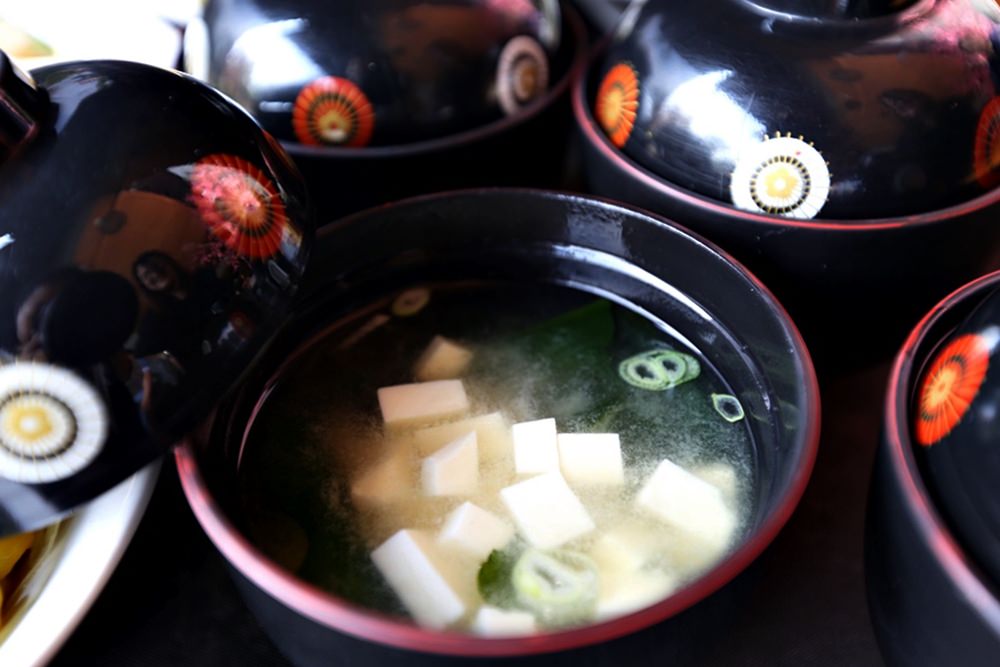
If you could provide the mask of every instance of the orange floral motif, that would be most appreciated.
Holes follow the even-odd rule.
[[[633,129],[639,102],[639,81],[635,71],[629,63],[620,63],[611,68],[604,78],[598,91],[596,105],[596,116],[599,123],[611,140],[614,145],[620,148],[625,145]]]
[[[977,180],[982,187],[990,189],[1000,184],[1000,97],[994,97],[983,109],[980,115],[975,137],[974,156],[974,172]]]
[[[293,132],[301,143],[309,145],[338,145],[352,147],[361,147],[367,145],[373,132],[375,118],[373,108],[363,91],[350,80],[334,76],[328,76],[316,80],[304,87],[297,96],[292,113]]]
[[[268,259],[279,250],[283,233],[289,222],[281,196],[274,183],[259,168],[242,158],[226,154],[212,154],[198,161],[194,166],[191,177],[191,199],[205,223],[216,237],[238,254],[255,259]]]
[[[917,442],[925,446],[933,445],[949,434],[961,421],[978,392],[987,372],[989,364],[989,348],[984,337],[977,334],[965,334],[952,341],[938,354],[922,381],[915,430]]]

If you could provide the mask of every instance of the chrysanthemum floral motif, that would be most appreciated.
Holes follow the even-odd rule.
[[[962,420],[979,391],[989,366],[989,345],[983,336],[976,334],[965,334],[956,338],[940,351],[924,376],[921,386],[915,424],[915,436],[918,443],[925,446],[933,445],[949,434]]]
[[[821,154],[814,146],[803,139],[777,133],[774,137],[767,137],[741,155],[732,174],[730,187],[733,203],[740,209],[802,219],[814,218],[826,203],[830,189],[830,176],[829,169]]]
[[[90,464],[103,448],[108,433],[108,417],[103,401],[90,384],[66,369],[45,363],[19,361],[0,367],[0,477],[24,483],[49,483],[69,477]]]
[[[353,147],[362,147],[369,143],[374,129],[375,117],[373,108],[364,92],[350,80],[334,76],[328,76],[312,81],[300,91],[293,106],[292,123],[295,135],[301,143],[308,145],[329,145]]]
[[[974,155],[974,171],[977,180],[982,187],[990,189],[1000,184],[1000,97],[995,97],[984,107],[980,115],[975,136]]]
[[[634,126],[639,103],[640,90],[638,77],[633,67],[627,63],[619,63],[610,69],[604,78],[598,91],[595,110],[597,120],[614,145],[620,148],[626,144]]]
[[[514,114],[544,94],[548,87],[549,79],[549,68],[546,53],[540,44],[531,37],[523,35],[512,38],[503,48],[498,61],[496,84],[498,102],[506,114]]]
[[[201,217],[213,234],[236,253],[249,258],[262,260],[272,257],[279,249],[283,232],[289,221],[279,190],[263,171],[243,158],[227,154],[212,154],[198,161],[193,168],[191,178],[191,198]]]

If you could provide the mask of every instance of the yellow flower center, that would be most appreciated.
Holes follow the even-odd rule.
[[[958,380],[958,370],[953,366],[946,366],[939,371],[928,386],[924,397],[925,406],[932,409],[936,408],[949,399]]]
[[[764,183],[766,193],[770,197],[778,199],[787,199],[791,197],[798,184],[798,176],[786,166],[778,166],[765,176]]]
[[[613,86],[603,98],[600,111],[602,126],[607,129],[615,127],[619,122],[623,110],[624,100],[624,92],[621,86]]]
[[[48,411],[43,407],[32,403],[20,402],[9,407],[6,413],[3,424],[3,430],[14,435],[14,437],[27,442],[39,441],[53,432],[53,426]]]

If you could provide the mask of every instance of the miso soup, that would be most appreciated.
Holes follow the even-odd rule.
[[[467,631],[488,636],[525,634],[610,619],[660,601],[710,568],[738,543],[745,529],[754,478],[751,435],[739,400],[700,352],[633,311],[594,295],[556,286],[478,283],[417,287],[390,295],[334,324],[292,358],[265,393],[241,451],[240,473],[246,532],[263,552],[302,578],[349,601],[432,628]]]

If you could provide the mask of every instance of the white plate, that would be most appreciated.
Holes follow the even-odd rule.
[[[41,667],[52,658],[80,622],[100,593],[126,549],[144,512],[156,482],[161,464],[158,460],[85,506],[60,525],[50,548],[46,549],[24,584],[24,593],[29,600],[25,607],[16,613],[0,634],[0,666]]]

